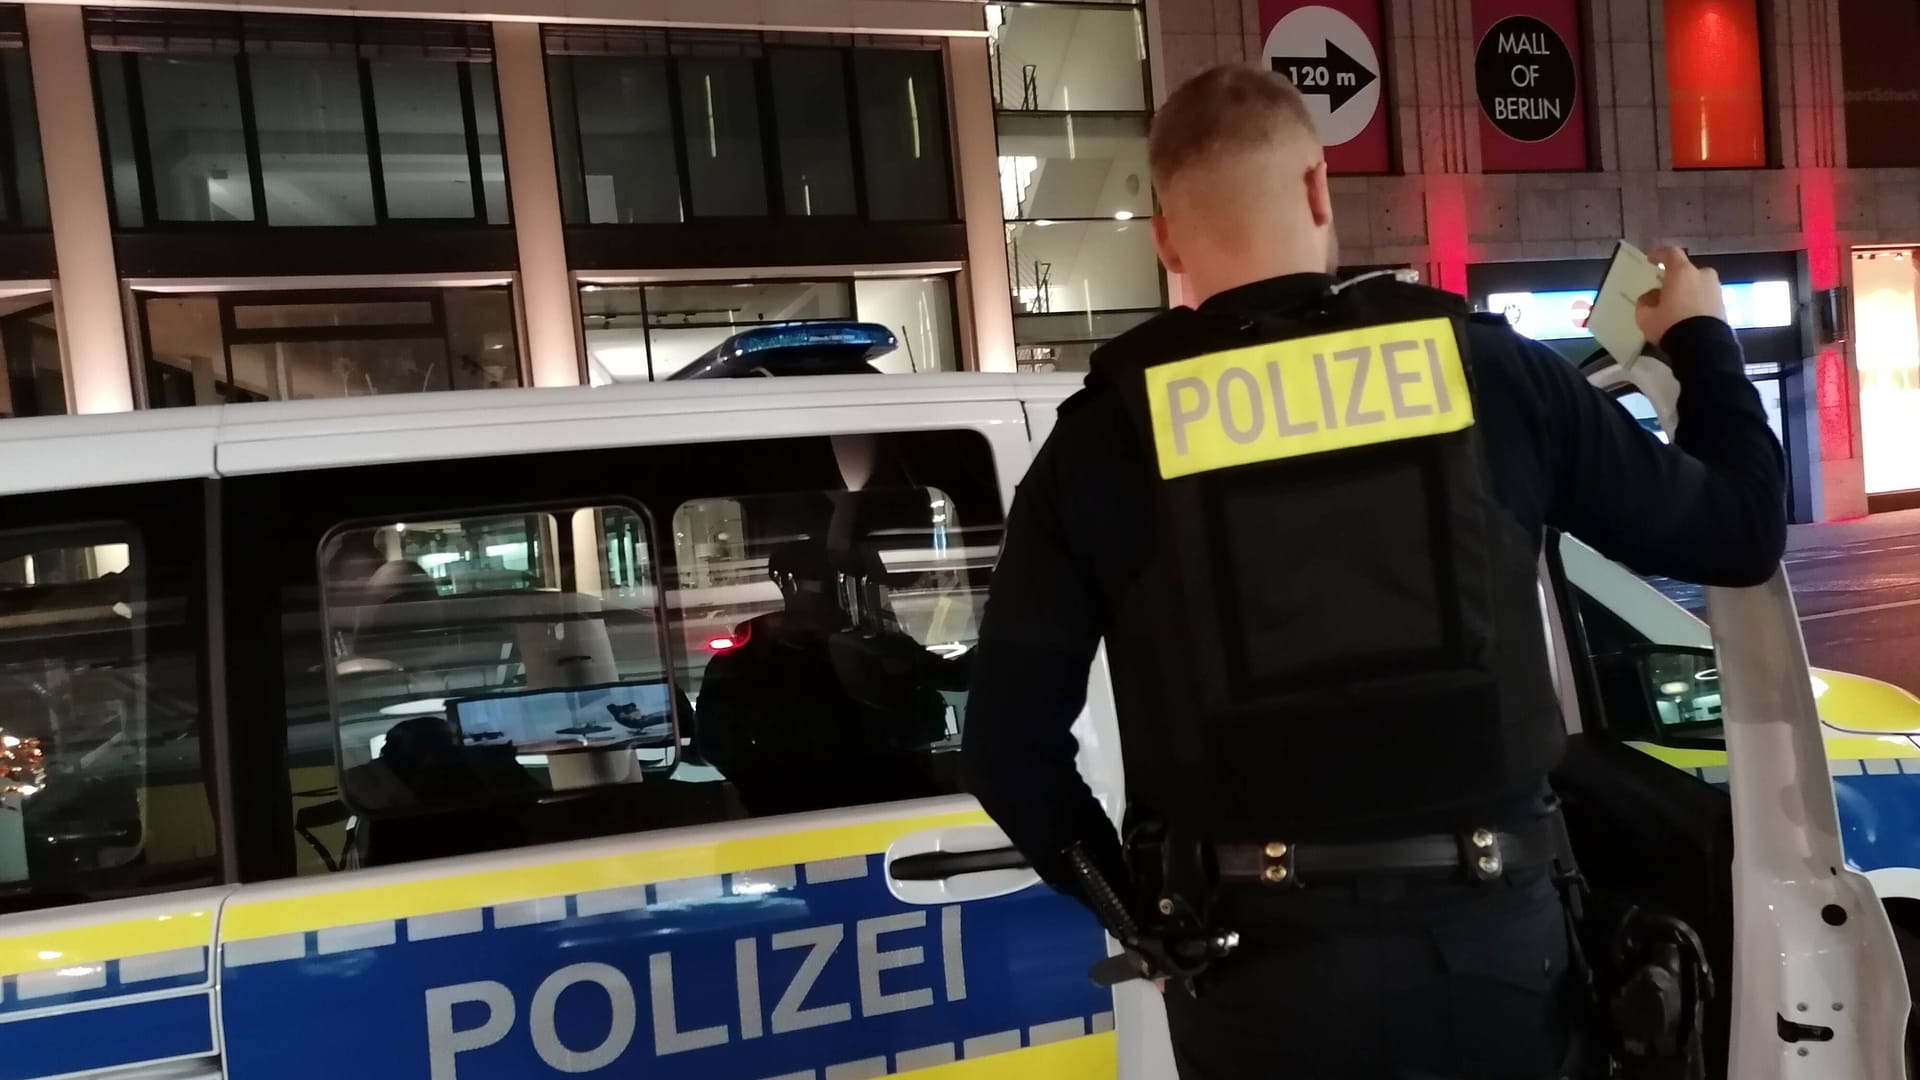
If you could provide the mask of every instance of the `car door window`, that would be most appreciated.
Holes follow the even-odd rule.
[[[197,488],[184,484],[4,500],[0,519],[24,526],[0,530],[0,911],[37,908],[211,884],[221,877],[204,761],[203,552],[198,539]]]

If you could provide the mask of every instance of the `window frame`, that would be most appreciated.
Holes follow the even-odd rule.
[[[253,57],[273,55],[254,51],[249,45],[277,40],[270,36],[249,36],[250,20],[237,16],[204,15],[181,20],[190,33],[204,23],[219,26],[217,44],[232,44],[232,53],[216,48],[192,51],[103,47],[101,39],[117,36],[110,19],[88,27],[89,68],[94,89],[96,128],[109,188],[109,217],[115,232],[155,233],[209,230],[225,233],[246,233],[267,230],[344,230],[398,227],[413,229],[512,229],[511,175],[505,176],[504,223],[491,224],[483,176],[483,156],[472,68],[483,65],[496,81],[494,96],[495,130],[504,134],[489,27],[485,59],[436,59],[426,56],[401,58],[456,66],[473,213],[465,217],[398,217],[389,215],[371,64],[383,58],[375,51],[394,42],[368,30],[394,20],[328,16],[296,16],[287,18],[340,24],[350,39],[337,43],[351,47],[358,80],[363,138],[372,197],[373,221],[338,225],[275,225],[268,210],[251,71]],[[253,218],[242,222],[160,218],[143,87],[137,60],[141,55],[199,55],[227,59],[234,74],[254,212]],[[123,222],[119,198],[114,196],[106,96],[102,70],[106,64],[119,64],[121,84],[125,87],[130,150],[134,158],[141,217],[138,223]],[[473,32],[467,24],[442,24],[406,19],[422,35],[437,25],[456,25],[462,34]],[[263,23],[269,34],[276,24],[271,15]]]
[[[952,225],[960,222],[954,167],[957,158],[944,59],[939,46],[900,39],[767,32],[658,30],[604,34],[603,41],[631,43],[626,49],[610,46],[594,52],[568,47],[568,29],[548,26],[543,30],[543,53],[549,85],[558,74],[567,84],[568,115],[549,117],[553,125],[567,124],[574,160],[569,163],[558,138],[554,142],[554,163],[563,191],[579,192],[579,209],[585,214],[586,157],[573,60],[578,56],[662,60],[681,215],[681,221],[626,224],[566,220],[567,229],[614,229],[796,220],[884,226]],[[948,167],[943,172],[945,216],[921,219],[873,218],[871,212],[855,57],[861,51],[922,52],[941,57],[938,101],[930,105],[943,117]],[[706,57],[745,58],[753,65],[766,215],[698,213],[694,203],[681,84],[681,61]],[[855,212],[836,215],[796,214],[787,204],[780,149],[778,104],[772,74],[771,54],[777,51],[814,51],[839,53]]]
[[[209,874],[177,881],[168,873],[179,865],[166,863],[156,882],[135,888],[57,894],[51,903],[0,903],[0,913],[69,909],[135,896],[155,896],[238,881],[238,867],[231,829],[233,804],[226,736],[225,673],[218,607],[219,545],[209,534],[219,502],[215,480],[185,479],[2,496],[9,533],[60,533],[111,526],[125,528],[150,564],[141,574],[147,599],[156,596],[154,566],[164,567],[167,576],[180,575],[180,631],[194,646],[192,663],[199,759],[198,777],[214,845]],[[152,655],[152,629],[142,625],[148,657]],[[143,769],[141,790],[162,786],[149,783],[152,771]],[[142,849],[152,834],[143,826]],[[34,897],[30,878],[27,890],[18,895]]]

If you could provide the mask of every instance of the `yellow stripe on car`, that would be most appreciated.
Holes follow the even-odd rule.
[[[906,833],[988,823],[985,813],[974,811],[914,819],[882,821],[799,832],[785,832],[663,849],[457,873],[420,879],[335,889],[287,897],[237,900],[225,909],[221,930],[221,942],[240,941],[618,888],[884,852],[896,838]]]
[[[86,966],[143,955],[196,947],[209,948],[213,943],[214,905],[202,904],[151,915],[0,938],[0,975],[16,975],[48,970]]]
[[[898,1074],[928,1080],[1052,1080],[1070,1077],[1111,1077],[1118,1074],[1117,1038],[1109,1032],[1046,1045],[1011,1051]]]

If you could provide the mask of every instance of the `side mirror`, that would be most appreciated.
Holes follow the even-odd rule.
[[[1594,659],[1610,724],[1629,729],[1621,733],[1651,737],[1718,738],[1722,717],[1717,659],[1711,649],[1673,645],[1643,644]]]

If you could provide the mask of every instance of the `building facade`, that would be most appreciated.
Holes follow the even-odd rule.
[[[1186,76],[1222,60],[1269,64],[1303,87],[1327,145],[1347,268],[1411,268],[1581,358],[1584,308],[1615,239],[1679,241],[1720,267],[1761,393],[1793,464],[1794,517],[1813,521],[1920,501],[1920,320],[1914,267],[1920,217],[1920,81],[1906,61],[1920,45],[1920,0],[1046,0],[990,4],[975,0],[417,1],[348,16],[315,0],[271,4],[124,8],[31,2],[0,7],[0,416],[318,397],[664,378],[738,329],[806,318],[883,322],[900,341],[887,370],[1081,370],[1093,347],[1184,295],[1154,263],[1145,140],[1154,102]]]

